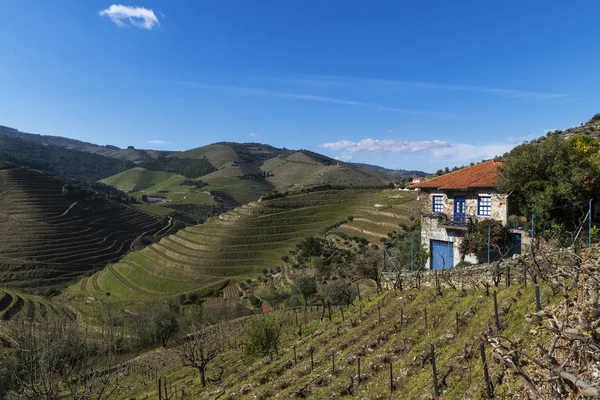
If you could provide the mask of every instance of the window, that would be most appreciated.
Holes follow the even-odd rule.
[[[481,216],[491,216],[491,197],[489,196],[479,196],[478,201],[478,215]]]
[[[443,211],[443,196],[433,196],[433,212],[436,213],[442,213]]]

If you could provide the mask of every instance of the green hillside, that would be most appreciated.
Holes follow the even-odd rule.
[[[149,188],[170,178],[174,178],[174,177],[183,181],[184,178],[173,173],[157,171],[153,171],[139,167],[135,167],[128,170],[101,180],[102,183],[116,187],[116,188],[125,192],[134,192],[144,190]]]
[[[85,152],[65,148],[53,145],[48,145],[26,140],[19,137],[8,136],[0,134],[0,161],[12,162],[21,165],[40,170],[60,177],[85,181],[96,181],[111,175],[116,174],[132,167],[132,163]]]
[[[223,367],[222,381],[211,381],[206,389],[202,387],[196,369],[180,366],[185,344],[145,354],[132,363],[144,372],[144,365],[158,366],[157,374],[167,379],[169,392],[183,388],[189,398],[212,399],[216,396],[232,399],[308,398],[313,399],[357,398],[362,399],[474,399],[485,398],[485,382],[479,347],[486,333],[496,332],[493,297],[485,295],[485,288],[458,290],[444,287],[439,295],[433,287],[376,293],[374,289],[362,287],[361,300],[357,299],[349,306],[331,307],[331,312],[314,307],[238,320],[213,328],[222,334],[218,337],[224,348],[207,369],[207,375],[213,380]],[[500,310],[501,335],[520,340],[520,348],[531,348],[538,342],[547,339],[528,332],[527,314],[535,311],[535,287],[514,286],[496,288]],[[247,346],[252,325],[261,326],[261,320],[278,320],[284,322],[277,353],[272,358],[248,355]],[[515,393],[526,396],[525,381],[516,373],[507,372],[492,356],[491,347],[487,344],[488,370],[497,398],[522,398]],[[123,377],[129,386],[128,392],[118,398],[157,398],[157,386],[135,375]],[[431,349],[433,344],[439,397],[434,395]],[[558,300],[549,289],[543,289],[546,305]]]
[[[110,145],[103,146],[65,137],[49,135],[43,135],[23,132],[16,129],[0,125],[0,134],[23,139],[29,142],[34,142],[38,144],[55,146],[63,148],[85,152],[130,162],[138,162],[169,155],[172,152],[151,150],[142,150],[136,149],[131,146],[125,149]]]
[[[392,205],[412,202],[415,194],[409,193],[405,198],[398,198],[388,191],[362,190],[322,190],[295,194],[248,204],[211,219],[202,225],[186,228],[142,250],[130,253],[119,262],[108,267],[70,288],[70,293],[93,294],[111,293],[113,297],[121,298],[138,299],[160,296],[168,296],[223,284],[229,280],[257,276],[263,269],[282,265],[281,257],[285,255],[298,243],[307,237],[322,234],[327,228],[347,220],[349,216],[367,215],[378,204]],[[404,209],[407,215],[410,209]]]
[[[85,274],[102,268],[107,262],[117,260],[130,249],[132,242],[141,235],[151,235],[161,229],[163,223],[158,219],[127,206],[86,192],[78,192],[75,187],[65,186],[63,181],[40,172],[5,163],[0,170],[0,233],[2,237],[0,244],[0,283],[37,291],[60,286]]]

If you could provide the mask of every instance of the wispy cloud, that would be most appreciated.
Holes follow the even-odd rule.
[[[170,142],[165,141],[161,140],[149,140],[148,143],[151,144],[169,144]]]
[[[391,83],[421,88],[442,90],[476,92],[480,93],[495,94],[512,97],[540,99],[542,100],[559,98],[567,96],[566,94],[560,93],[541,92],[515,89],[506,89],[485,87],[464,85],[442,84],[425,82],[403,81],[391,81]]]
[[[336,160],[344,162],[348,162],[348,161],[352,160],[353,157],[351,156],[335,156],[337,157],[332,157]]]
[[[107,16],[118,26],[126,27],[127,26],[150,30],[160,25],[159,21],[153,10],[135,6],[126,6],[118,4],[114,4],[106,9],[99,12],[99,16]]]
[[[249,135],[251,137],[256,137],[260,136],[259,134],[254,132],[250,132]]]
[[[312,86],[314,82],[318,82],[320,86],[367,86],[372,89],[388,91],[395,88],[408,87],[437,90],[471,92],[498,95],[509,97],[539,99],[539,100],[554,99],[569,96],[563,93],[545,92],[508,88],[499,88],[480,86],[456,84],[451,84],[406,80],[392,80],[348,77],[315,75],[301,76],[292,75],[287,78],[276,78],[277,81],[300,85],[307,85]],[[275,79],[268,78],[270,81]]]
[[[316,102],[321,102],[376,109],[384,111],[407,114],[423,115],[454,116],[455,114],[440,112],[416,110],[412,110],[394,107],[373,103],[333,97],[309,94],[282,92],[269,90],[261,88],[238,86],[232,85],[208,84],[196,82],[182,81],[169,81],[170,83],[181,84],[201,88],[207,88],[224,90],[237,95],[250,95],[289,99],[293,99]]]
[[[390,129],[386,132],[389,134],[394,134],[397,132],[393,129]]]
[[[426,141],[387,140],[367,138],[359,141],[340,140],[339,142],[325,143],[318,146],[328,150],[340,151],[359,152],[386,152],[409,153],[422,151],[426,150],[443,149],[450,147],[450,143],[438,140]]]

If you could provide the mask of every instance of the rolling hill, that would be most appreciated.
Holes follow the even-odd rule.
[[[275,190],[282,191],[320,185],[351,186],[382,186],[388,183],[391,178],[377,170],[366,166],[344,163],[323,155],[306,150],[293,150],[276,148],[272,146],[256,143],[240,143],[222,142],[170,155],[172,157],[195,158],[206,158],[218,170],[200,179],[210,182],[211,178],[236,177],[265,178]]]
[[[44,135],[22,132],[14,128],[0,125],[0,135],[4,135],[23,139],[32,142],[39,143],[45,145],[51,145],[64,148],[92,153],[108,157],[122,160],[135,162],[149,160],[170,154],[172,152],[151,150],[139,150],[132,147],[125,149],[121,149],[116,146],[108,145],[104,146],[81,141],[60,136]]]
[[[308,237],[323,234],[326,229],[348,221],[348,217],[371,219],[379,206],[406,205],[414,200],[414,193],[407,192],[405,197],[398,197],[391,191],[346,189],[334,190],[325,187],[320,190],[308,191],[276,196],[242,206],[209,220],[201,225],[186,228],[139,251],[132,252],[119,261],[72,286],[68,291],[75,294],[94,295],[110,292],[112,298],[133,299],[145,299],[224,286],[230,280],[237,280],[255,276],[265,269],[282,265],[281,257],[287,254],[298,243]],[[396,221],[396,229],[400,229],[398,224],[412,212],[405,206],[404,213],[396,220],[389,218],[391,224]],[[394,226],[379,227],[382,232],[394,230]],[[354,234],[362,233],[358,229],[352,230]],[[379,235],[374,238],[379,244]]]
[[[141,235],[151,235],[163,228],[161,220],[124,205],[76,188],[58,179],[38,171],[8,163],[0,163],[0,233],[2,237],[0,244],[0,283],[11,286],[38,292],[48,288],[59,287],[87,273],[100,269],[108,262],[117,260],[130,249],[132,242]]]

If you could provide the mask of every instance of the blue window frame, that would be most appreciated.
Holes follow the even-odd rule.
[[[489,196],[479,196],[478,201],[478,215],[481,216],[491,216],[491,197]]]
[[[443,196],[433,196],[432,201],[433,206],[432,207],[432,211],[435,213],[443,213]]]

